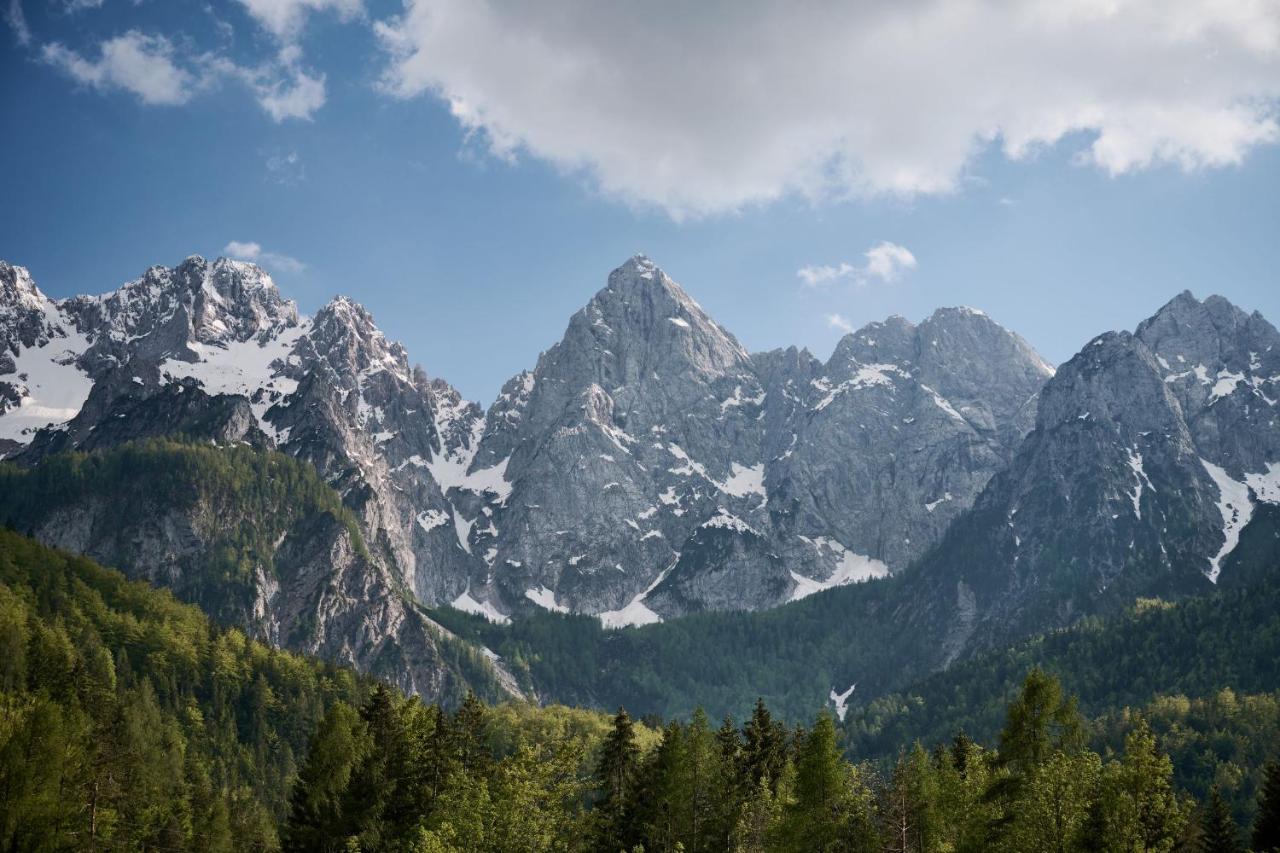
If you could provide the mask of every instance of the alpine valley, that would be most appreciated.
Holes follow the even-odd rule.
[[[1131,631],[1135,601],[1159,599],[1177,610],[1270,583],[1280,547],[1280,332],[1221,298],[1180,294],[1132,331],[1102,333],[1055,371],[1024,340],[974,308],[943,308],[917,323],[893,316],[845,336],[826,361],[798,348],[750,354],[655,263],[638,255],[614,271],[537,363],[509,380],[487,410],[414,364],[359,304],[340,296],[305,318],[256,265],[193,256],[172,268],[157,266],[107,294],[50,300],[22,266],[0,265],[0,521],[21,533],[163,587],[256,639],[368,671],[422,696],[454,705],[466,694],[576,703],[671,715],[740,713],[760,695],[788,717],[804,718],[823,703],[875,713],[874,701],[1007,653],[1038,660],[1019,643],[1058,630]],[[1131,698],[1146,702],[1188,674],[1183,671]]]

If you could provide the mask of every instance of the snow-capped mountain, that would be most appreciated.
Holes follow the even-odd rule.
[[[282,535],[270,560],[256,570],[256,603],[229,616],[265,638],[367,668],[399,659],[393,678],[407,688],[435,696],[450,680],[437,646],[448,637],[415,603],[451,598],[466,588],[466,557],[451,530],[440,530],[449,508],[428,469],[433,465],[466,468],[482,413],[446,384],[409,367],[403,348],[386,340],[363,309],[340,297],[309,318],[301,318],[262,270],[250,264],[193,257],[174,268],[155,267],[108,295],[54,301],[41,294],[24,269],[0,263],[0,334],[5,353],[0,365],[0,427],[8,457],[29,466],[60,450],[102,450],[142,438],[176,435],[277,448],[311,463],[357,515],[372,553],[362,555],[343,527],[329,518],[310,521],[306,533]],[[198,549],[217,548],[218,525],[211,533],[189,514],[208,514],[209,506],[140,508],[136,523],[120,530],[97,522],[102,506],[87,500],[74,514],[33,521],[31,532],[54,544],[127,565],[131,573],[183,589],[183,579],[174,576]]]
[[[469,547],[486,561],[481,593],[503,611],[526,599],[541,607],[599,614],[606,624],[638,623],[703,609],[758,609],[791,600],[830,586],[881,576],[904,566],[932,543],[1005,461],[1034,418],[1036,392],[1052,370],[1019,338],[972,309],[940,311],[916,328],[898,317],[847,336],[826,364],[795,350],[751,356],[663,271],[640,255],[613,272],[606,287],[572,318],[563,339],[542,356],[534,370],[513,379],[490,411],[474,465],[502,471],[507,490],[473,516]]]
[[[148,435],[180,433],[273,446],[313,464],[359,515],[366,538],[385,556],[399,580],[425,605],[446,603],[496,619],[529,606],[598,614],[609,625],[642,623],[702,609],[756,609],[898,570],[929,548],[1005,462],[1033,421],[1038,390],[1052,371],[1022,340],[972,309],[943,309],[917,326],[895,317],[845,337],[826,364],[796,349],[751,355],[655,264],[639,255],[617,269],[533,368],[510,379],[487,413],[411,365],[402,346],[386,340],[364,308],[340,296],[306,319],[254,265],[193,257],[173,269],[157,267],[111,294],[54,302],[41,295],[22,268],[3,266],[6,352],[14,366],[0,375],[6,408],[0,419],[10,456],[31,463],[58,449],[97,449]]]
[[[1036,425],[1008,467],[992,479],[971,510],[952,527],[943,542],[913,569],[908,598],[923,603],[918,616],[944,638],[939,661],[1072,621],[1084,615],[1131,603],[1136,596],[1175,596],[1202,592],[1275,560],[1275,506],[1280,503],[1280,333],[1259,314],[1246,314],[1219,296],[1200,301],[1184,292],[1131,333],[1107,333],[1092,340],[1048,382],[1041,394]],[[1246,552],[1239,545],[1256,531],[1259,546]]]

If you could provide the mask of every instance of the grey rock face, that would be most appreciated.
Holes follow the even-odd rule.
[[[1206,590],[1231,571],[1233,550],[1260,504],[1280,502],[1280,430],[1276,419],[1280,385],[1280,335],[1261,316],[1244,314],[1219,296],[1200,302],[1184,292],[1133,333],[1108,333],[1093,340],[1049,381],[1041,395],[1036,425],[1007,469],[996,475],[967,514],[913,571],[910,598],[927,603],[921,620],[945,639],[938,657],[941,664],[969,651],[1070,622],[1086,614],[1129,603],[1138,595],[1178,596]],[[956,589],[967,590],[968,608],[959,608]]]
[[[291,647],[362,665],[399,660],[405,667],[388,677],[430,696],[454,675],[437,651],[442,630],[404,600],[404,588],[432,603],[465,590],[468,558],[452,531],[447,506],[430,468],[448,464],[466,468],[482,413],[445,384],[409,367],[403,348],[385,340],[362,307],[337,298],[310,319],[300,319],[293,303],[281,298],[267,275],[253,265],[191,257],[175,268],[151,267],[142,278],[106,295],[53,302],[42,295],[21,268],[0,267],[3,302],[0,328],[9,358],[9,375],[0,375],[0,396],[12,403],[0,416],[8,456],[28,465],[62,449],[99,450],[142,438],[181,434],[222,443],[275,447],[312,463],[358,515],[372,554],[352,560],[345,529],[312,530],[302,543],[280,542],[277,561],[297,582],[282,582],[268,572],[259,576],[257,598],[219,615]],[[181,544],[212,548],[212,539],[177,536],[190,519],[158,508],[117,534],[142,550],[129,551],[103,545],[103,530],[77,548],[149,578],[183,591]],[[64,522],[70,535],[84,525],[52,519],[37,534],[55,544],[74,545],[57,531]]]
[[[832,585],[884,574],[904,566],[931,545],[1009,456],[1034,419],[1036,394],[1051,370],[1023,341],[969,308],[940,311],[917,327],[898,317],[846,337],[826,365],[796,349],[750,356],[663,272],[641,256],[611,274],[608,285],[572,318],[563,340],[543,355],[534,371],[510,382],[489,416],[474,466],[500,467],[511,492],[476,518],[474,552],[483,554],[489,570],[472,584],[507,611],[527,599],[543,607],[600,613],[607,624],[647,621],[702,609],[753,609],[774,605]]]
[[[11,415],[41,409],[24,405],[0,417],[0,435],[11,436],[10,454],[30,462],[53,450],[103,447],[141,436],[178,432],[275,446],[314,465],[359,516],[365,536],[396,579],[426,604],[449,603],[493,617],[536,606],[599,614],[608,625],[650,621],[702,609],[756,609],[900,569],[926,551],[1006,461],[1033,422],[1038,390],[1051,371],[1022,340],[971,309],[943,309],[917,326],[896,317],[847,336],[825,364],[797,349],[751,355],[653,262],[638,256],[610,274],[607,285],[573,316],[562,340],[506,385],[487,413],[410,364],[402,346],[386,340],[360,305],[338,297],[308,320],[252,265],[192,258],[172,270],[157,266],[112,294],[53,303],[7,267],[10,352],[46,358],[65,343],[60,370],[75,372],[84,390],[38,438]],[[17,401],[33,397],[1,375]]]

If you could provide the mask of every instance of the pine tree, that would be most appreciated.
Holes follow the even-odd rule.
[[[1214,786],[1211,790],[1210,797],[1201,819],[1201,838],[1199,844],[1200,853],[1240,853],[1241,849],[1239,843],[1237,827],[1225,802],[1220,795],[1218,788]]]
[[[1266,765],[1252,830],[1252,848],[1258,853],[1271,853],[1280,849],[1280,760],[1272,760]]]
[[[787,759],[786,746],[786,731],[784,726],[774,721],[762,698],[758,698],[751,717],[743,729],[744,740],[743,759],[753,786],[766,776],[772,780],[775,788]]]
[[[613,725],[602,746],[595,775],[598,800],[596,807],[599,840],[598,849],[609,851],[629,849],[635,833],[632,825],[633,797],[636,786],[640,762],[640,750],[636,740],[633,722],[624,707],[613,717]]]
[[[1045,760],[1055,751],[1072,754],[1084,747],[1084,722],[1077,710],[1074,697],[1064,699],[1059,681],[1034,667],[1024,681],[1022,693],[1008,709],[1006,724],[1000,735],[999,755],[1001,762],[1011,767],[1015,773],[1024,774]]]

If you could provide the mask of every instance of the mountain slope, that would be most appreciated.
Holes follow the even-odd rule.
[[[941,310],[917,327],[898,317],[846,337],[826,365],[797,350],[751,356],[652,261],[639,255],[611,274],[608,285],[571,319],[564,338],[541,357],[536,368],[511,380],[489,414],[474,466],[502,471],[507,494],[472,517],[474,548],[489,565],[480,595],[505,611],[530,601],[547,609],[599,613],[607,625],[646,623],[699,610],[758,609],[899,569],[934,542],[1005,460],[1032,421],[1038,389],[1052,370],[1021,340],[972,309]]]
[[[912,570],[911,597],[926,605],[912,613],[903,630],[943,638],[932,656],[943,665],[975,649],[998,647],[1026,635],[1126,604],[1138,596],[1179,596],[1206,592],[1227,575],[1228,560],[1260,508],[1279,501],[1280,430],[1276,407],[1280,392],[1280,334],[1259,315],[1248,315],[1216,296],[1202,303],[1183,293],[1131,333],[1108,333],[1093,340],[1043,388],[1035,427],[1008,467],[993,478],[968,515]],[[1265,562],[1274,551],[1263,548],[1252,556]],[[1243,563],[1236,571],[1255,570]]]
[[[356,515],[365,538],[395,576],[425,604],[450,603],[497,620],[538,607],[594,613],[609,625],[641,623],[706,609],[757,609],[896,570],[927,549],[1007,458],[1030,423],[1039,387],[1051,371],[1020,339],[968,308],[940,311],[917,327],[896,318],[846,338],[826,365],[803,353],[751,355],[653,262],[638,256],[611,274],[608,285],[572,318],[563,339],[507,385],[487,413],[410,364],[403,348],[386,340],[363,307],[339,296],[308,319],[281,297],[267,275],[253,265],[192,257],[173,268],[155,267],[110,294],[56,301],[44,297],[23,269],[0,264],[0,441],[9,457],[29,466],[58,451],[106,449],[126,441],[177,434],[278,449],[312,464]]]
[[[310,467],[281,454],[244,447],[219,448],[154,440],[88,455],[73,453],[51,456],[34,469],[0,465],[0,522],[56,547],[83,554],[174,592],[227,624],[238,625],[255,638],[375,673],[411,692],[455,703],[470,689],[493,699],[508,694],[490,660],[431,621],[392,575],[385,562],[367,548],[354,515]]]

